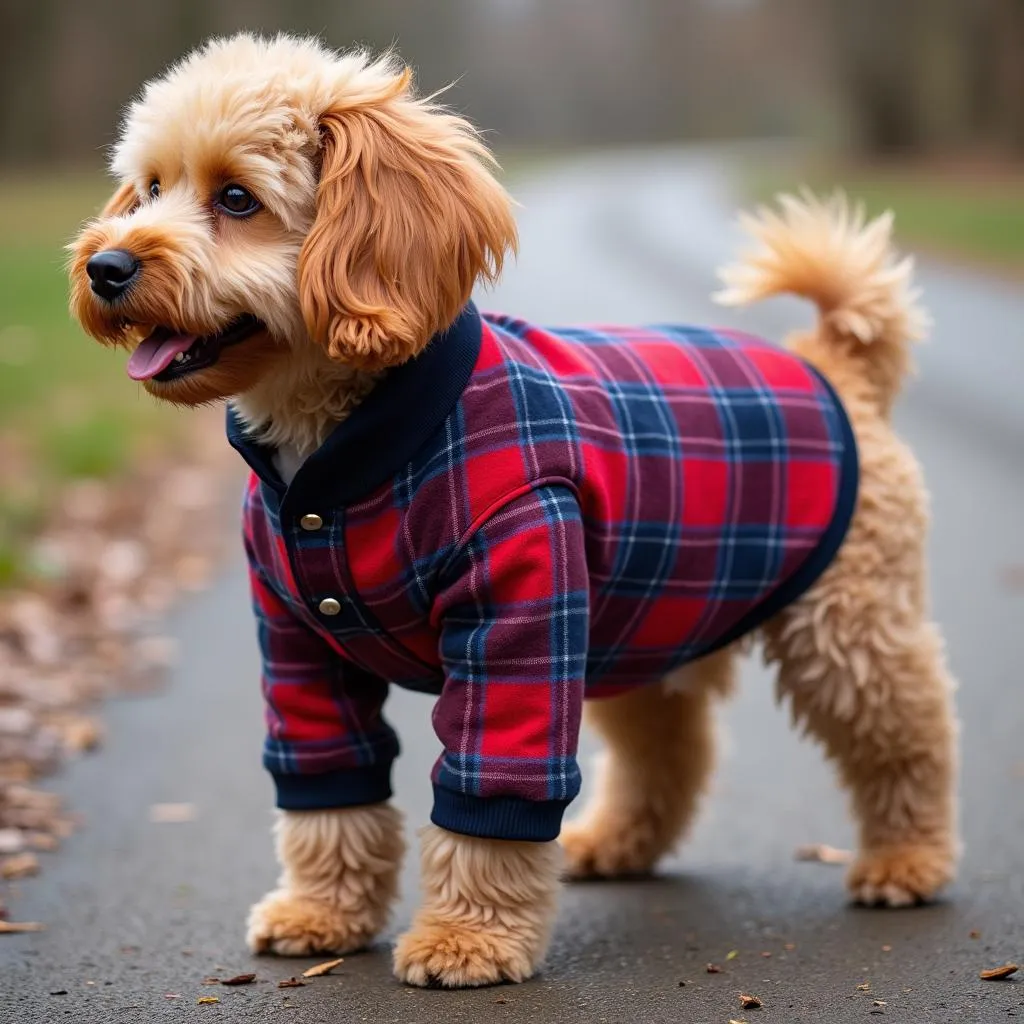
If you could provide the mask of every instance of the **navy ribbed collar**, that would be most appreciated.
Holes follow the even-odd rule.
[[[320,447],[307,458],[287,488],[273,464],[274,449],[252,438],[231,405],[227,406],[227,439],[284,507],[298,501],[303,509],[325,502],[332,506],[346,506],[364,497],[400,471],[451,412],[468,383],[477,360],[481,342],[481,319],[475,305],[471,301],[448,329],[434,336],[419,356],[389,371],[346,420],[335,428]]]

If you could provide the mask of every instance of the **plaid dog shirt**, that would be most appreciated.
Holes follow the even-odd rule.
[[[433,822],[456,833],[539,842],[556,838],[564,810],[581,785],[576,753],[582,701],[647,683],[738,638],[803,593],[830,563],[848,527],[857,495],[857,453],[848,418],[832,388],[814,369],[793,354],[746,335],[679,326],[545,330],[507,317],[479,314],[471,304],[419,357],[392,371],[305,462],[287,488],[273,466],[273,451],[250,438],[229,409],[228,438],[253,469],[245,502],[244,529],[262,657],[267,727],[264,762],[276,782],[278,806],[287,809],[335,808],[386,800],[399,741],[381,713],[391,683],[437,695],[432,721],[444,751],[435,766]]]

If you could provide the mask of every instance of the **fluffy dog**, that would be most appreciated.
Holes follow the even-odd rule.
[[[71,247],[72,311],[95,339],[130,349],[129,374],[157,398],[187,406],[229,399],[231,439],[254,467],[245,528],[264,656],[269,736],[265,760],[278,782],[280,885],[251,910],[249,946],[284,955],[354,951],[385,928],[404,847],[399,814],[387,801],[395,738],[379,713],[390,682],[441,693],[433,720],[447,750],[435,771],[436,810],[422,838],[422,907],[395,949],[396,975],[415,985],[471,986],[530,977],[543,959],[553,923],[559,877],[646,873],[688,830],[713,763],[711,704],[730,690],[738,635],[756,627],[795,718],[823,744],[851,795],[861,845],[847,883],[855,900],[901,906],[930,898],[951,879],[955,858],[955,721],[939,632],[929,619],[925,575],[926,494],[916,462],[888,421],[923,320],[910,291],[910,265],[894,261],[888,218],[867,224],[840,201],[792,200],[749,221],[761,249],[724,275],[730,304],[792,291],[818,304],[817,326],[790,339],[788,352],[736,335],[684,329],[556,334],[474,311],[470,290],[496,277],[517,240],[509,198],[493,176],[491,156],[467,122],[413,92],[409,73],[390,58],[332,54],[313,40],[238,38],[212,42],[149,84],[128,111],[111,163],[120,186]],[[737,523],[714,504],[740,498],[724,480],[743,480],[757,557],[779,557],[750,590],[737,569],[693,595],[665,553],[701,561],[690,519]],[[584,688],[590,720],[608,747],[594,802],[558,836],[561,814],[578,787],[575,743]],[[722,447],[683,407],[762,419]],[[736,454],[760,429],[775,439],[757,458]],[[810,574],[797,568],[826,538],[828,559]],[[753,563],[737,528],[727,547]],[[718,384],[681,391],[688,373]],[[710,641],[700,623],[725,614]]]

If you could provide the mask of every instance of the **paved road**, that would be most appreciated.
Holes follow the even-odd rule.
[[[274,880],[268,828],[271,788],[258,767],[260,732],[256,660],[245,590],[238,567],[173,622],[185,651],[174,685],[159,697],[118,702],[109,707],[109,744],[58,783],[88,823],[15,904],[20,915],[50,923],[43,935],[0,938],[0,1021],[148,1021],[169,1017],[235,1020],[377,1021],[697,1022],[983,1021],[1024,1017],[1024,984],[980,982],[978,968],[1024,957],[1024,694],[1024,590],[1006,585],[1005,567],[1024,562],[1020,525],[1024,496],[1024,412],[1017,395],[1024,376],[1024,299],[1006,286],[926,267],[922,278],[938,322],[935,340],[921,355],[923,375],[899,410],[900,425],[924,459],[935,498],[934,591],[961,686],[965,855],[961,878],[945,903],[900,913],[848,909],[836,868],[793,863],[793,847],[808,842],[849,843],[843,803],[817,751],[794,736],[772,701],[770,680],[756,664],[747,665],[741,697],[723,715],[724,755],[715,790],[691,842],[655,881],[575,886],[566,892],[549,966],[541,977],[525,985],[460,994],[405,989],[391,979],[387,945],[348,960],[335,976],[283,992],[274,983],[308,965],[248,957],[241,940],[245,909]],[[488,305],[547,322],[669,319],[737,323],[775,336],[809,313],[785,299],[741,318],[709,306],[713,264],[733,251],[729,199],[719,155],[656,152],[585,160],[522,182],[522,256]],[[390,708],[407,748],[397,775],[398,794],[413,827],[425,822],[429,806],[428,769],[436,753],[425,697],[400,693]],[[197,1006],[205,975],[258,972],[252,987],[216,990],[220,1005]],[[164,801],[195,803],[199,818],[186,824],[149,824],[148,806]],[[410,859],[395,927],[408,923],[416,881],[415,859]],[[740,1013],[738,992],[758,993],[765,1009]],[[723,973],[707,974],[709,960],[723,965]]]

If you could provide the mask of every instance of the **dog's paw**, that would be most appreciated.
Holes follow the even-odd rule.
[[[564,825],[558,840],[563,852],[563,874],[570,879],[632,877],[649,874],[662,851],[656,848],[655,836],[638,821],[632,828],[611,828],[580,822]]]
[[[285,890],[277,890],[270,893],[251,908],[248,920],[246,942],[253,953],[272,953],[283,956],[304,956],[321,953],[343,954],[353,952],[368,945],[383,927],[379,914],[372,910],[354,913],[327,902],[291,893]]]
[[[529,943],[518,937],[498,931],[485,924],[478,930],[469,927],[434,920],[414,923],[413,927],[398,939],[394,953],[395,974],[403,982],[420,987],[469,988],[525,980],[535,972],[542,954],[531,951]]]
[[[866,850],[859,854],[850,871],[847,882],[853,900],[862,904],[895,907],[906,907],[931,900],[946,885],[952,880],[954,872],[954,858],[950,850],[941,846],[907,844]]]

